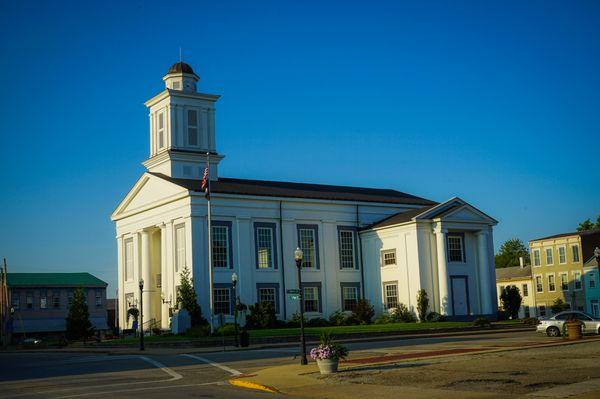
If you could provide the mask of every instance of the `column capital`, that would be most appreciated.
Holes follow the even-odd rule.
[[[157,223],[156,227],[161,229],[165,229],[166,227],[166,223],[162,222],[158,224]]]
[[[448,233],[448,229],[439,227],[437,227],[433,229],[434,234],[439,235],[443,235]]]
[[[480,230],[475,232],[475,235],[479,237],[480,236],[486,236],[488,235],[488,231],[486,230]]]

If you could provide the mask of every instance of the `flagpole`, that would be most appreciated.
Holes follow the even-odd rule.
[[[207,152],[207,167],[209,171],[209,175],[207,179],[207,221],[208,231],[207,235],[208,239],[208,262],[209,284],[209,297],[210,319],[210,325],[211,333],[215,332],[214,331],[214,309],[213,286],[213,278],[212,255],[212,238],[211,215],[210,187],[210,154],[211,153]]]

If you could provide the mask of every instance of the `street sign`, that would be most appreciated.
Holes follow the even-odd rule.
[[[289,294],[300,294],[300,290],[298,289],[286,289],[286,293]]]
[[[299,294],[293,294],[289,295],[290,300],[299,300],[300,298]]]

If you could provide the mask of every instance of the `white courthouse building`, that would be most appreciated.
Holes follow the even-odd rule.
[[[498,222],[458,197],[439,203],[390,189],[379,189],[228,178],[220,176],[218,167],[224,156],[217,151],[215,128],[215,104],[220,96],[197,92],[198,77],[189,65],[180,62],[173,65],[163,78],[166,88],[144,104],[149,108],[150,156],[143,164],[147,169],[111,215],[116,224],[118,256],[119,325],[126,326],[126,310],[139,301],[138,279],[146,281],[143,296],[144,320],[151,320],[168,329],[170,308],[174,308],[181,272],[185,266],[191,271],[200,306],[205,317],[209,316],[209,287],[207,229],[207,201],[201,189],[201,180],[206,161],[206,152],[210,153],[214,289],[213,293],[215,314],[232,315],[234,297],[230,275],[238,274],[237,294],[243,303],[250,304],[260,301],[272,301],[279,319],[290,319],[299,309],[299,302],[286,294],[286,289],[298,289],[294,252],[296,246],[304,250],[302,278],[307,317],[327,317],[336,310],[349,310],[359,298],[369,299],[378,314],[403,303],[415,311],[417,291],[425,288],[430,298],[431,310],[458,318],[479,315],[495,316],[497,310],[492,228]]]

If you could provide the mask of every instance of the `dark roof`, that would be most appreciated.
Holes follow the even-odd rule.
[[[527,265],[523,267],[517,266],[501,268],[495,268],[496,274],[496,281],[502,281],[506,280],[530,278],[531,276],[531,265]]]
[[[369,229],[385,227],[403,223],[411,221],[414,217],[432,208],[438,204],[434,204],[432,205],[423,207],[406,211],[400,212],[392,215],[384,219],[374,223],[362,229],[364,230],[369,230]]]
[[[220,178],[215,181],[211,181],[211,193],[241,195],[298,198],[343,201],[373,202],[399,204],[431,205],[436,203],[426,199],[390,189],[382,189],[302,183],[225,178]],[[201,181],[196,179],[173,178],[159,173],[147,172],[151,174],[193,191],[201,191]]]
[[[8,279],[7,284],[11,287],[44,287],[49,286],[66,287],[64,286],[75,287],[79,286],[86,287],[92,286],[101,287],[106,287],[107,283],[88,273],[8,273]]]
[[[176,73],[180,73],[195,74],[195,73],[190,65],[180,61],[172,65],[169,69],[167,73],[167,74]]]
[[[531,242],[551,239],[564,237],[573,236],[577,235],[581,237],[593,235],[600,234],[600,229],[595,229],[593,230],[583,231],[579,231],[568,233],[563,233],[544,237],[531,240],[529,241]]]

